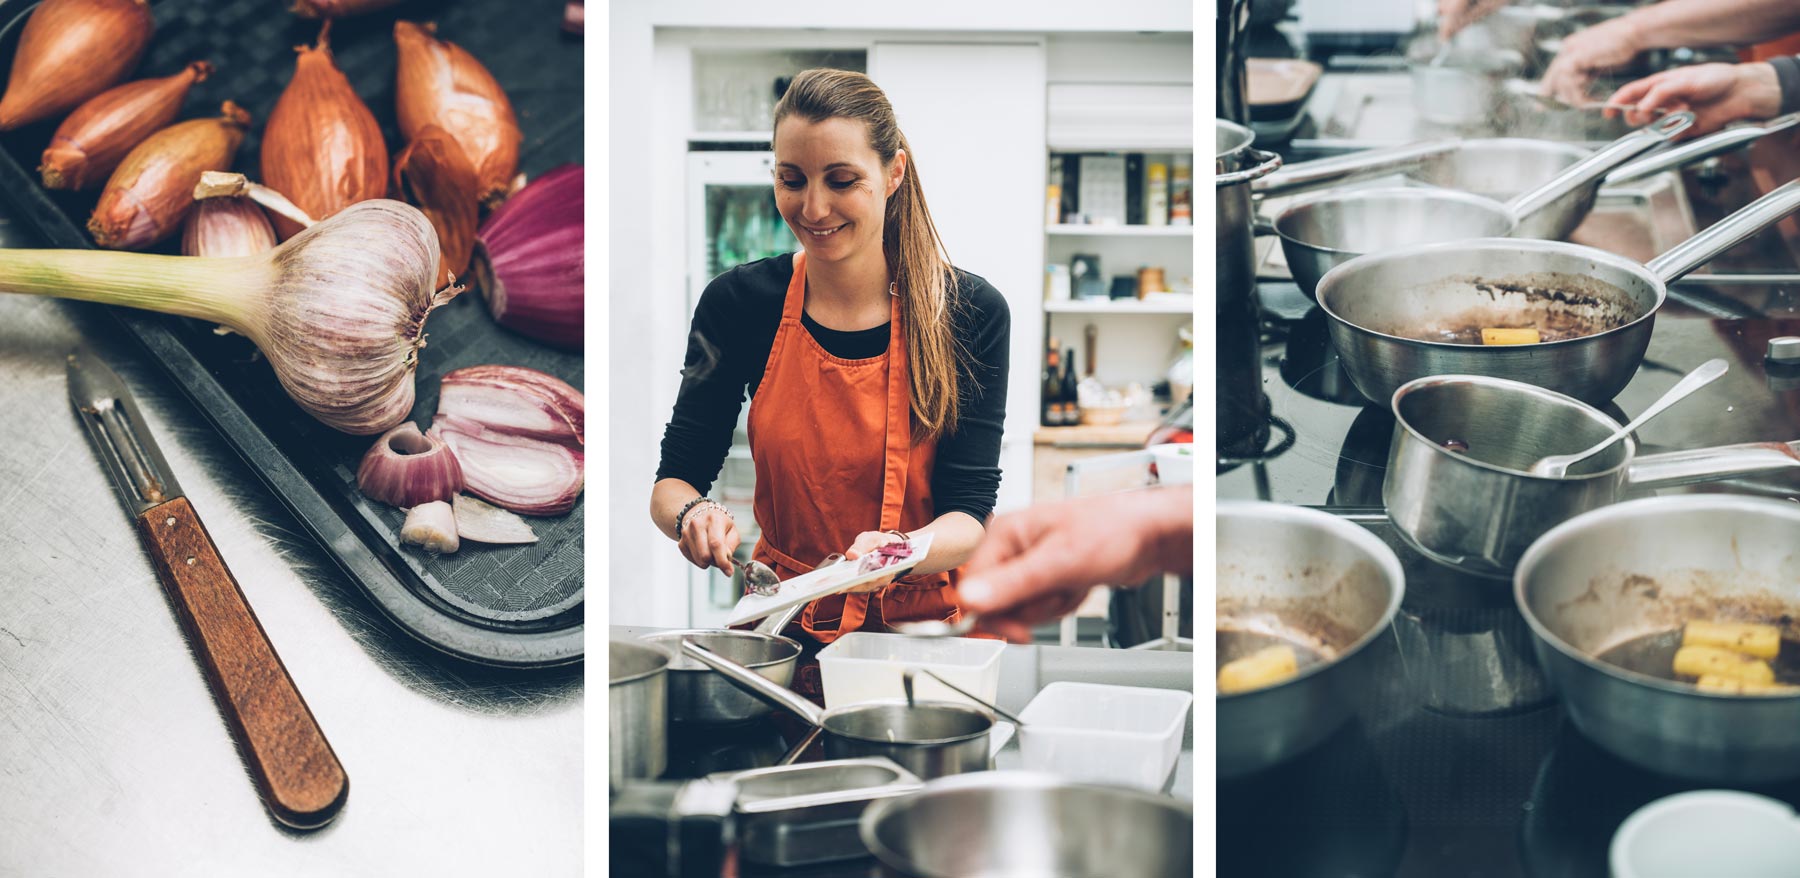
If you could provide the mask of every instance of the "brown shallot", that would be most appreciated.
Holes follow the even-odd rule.
[[[42,155],[39,168],[45,188],[79,190],[102,184],[133,148],[174,121],[191,87],[211,75],[212,65],[204,61],[195,61],[180,72],[167,77],[139,80],[112,88],[85,102],[61,123]]]
[[[324,220],[353,203],[386,195],[388,154],[378,123],[333,60],[328,43],[329,19],[313,47],[298,47],[295,74],[271,112],[262,138],[261,171],[263,183],[284,195],[313,219]],[[279,215],[274,220],[278,234],[285,240],[297,233],[302,226]]]
[[[454,137],[475,167],[480,186],[479,199],[490,208],[509,193],[516,172],[522,135],[512,105],[492,74],[465,49],[435,36],[435,26],[397,20],[393,31],[398,50],[396,82],[396,112],[402,136],[413,141],[426,126],[435,125]]]
[[[146,0],[46,0],[31,12],[21,34],[4,95],[0,100],[0,131],[12,130],[31,123],[58,117],[123,80],[139,61],[155,26]]]
[[[87,226],[98,245],[111,249],[145,249],[176,232],[194,204],[192,194],[204,171],[228,169],[251,121],[248,112],[227,100],[219,117],[186,121],[159,131],[131,150],[107,182]]]
[[[304,411],[335,429],[358,435],[377,435],[402,422],[414,404],[418,352],[425,344],[424,322],[445,296],[434,284],[439,271],[437,234],[419,210],[398,201],[379,199],[357,203],[299,233],[275,249],[252,256],[212,259],[86,250],[0,249],[0,293],[42,295],[157,311],[222,324],[256,344],[289,397]]]
[[[526,515],[557,515],[571,511],[583,487],[583,447],[584,399],[581,393],[554,376],[523,367],[489,365],[454,370],[443,377],[439,405],[430,433],[446,441],[462,467],[466,491],[506,509]]]
[[[442,440],[423,435],[415,423],[405,421],[382,435],[362,458],[357,474],[357,483],[360,490],[371,498],[396,507],[409,508],[433,501],[449,502],[462,488],[462,472],[456,458]]]
[[[437,282],[442,285],[467,274],[478,222],[478,183],[474,169],[460,145],[445,130],[429,124],[419,131],[395,161],[394,187],[406,200],[418,206],[438,231],[442,256],[442,274]]]

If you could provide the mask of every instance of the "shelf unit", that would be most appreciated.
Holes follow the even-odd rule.
[[[1046,234],[1053,236],[1090,237],[1161,237],[1179,238],[1192,237],[1194,230],[1193,225],[1168,225],[1164,226],[1059,224],[1051,224],[1046,227]]]
[[[1191,295],[1172,294],[1167,296],[1144,300],[1126,299],[1076,299],[1045,302],[1045,311],[1050,314],[1183,315],[1192,316],[1196,299]]]

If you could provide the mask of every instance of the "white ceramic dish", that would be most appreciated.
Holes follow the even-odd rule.
[[[1000,658],[1006,644],[999,640],[967,638],[924,638],[858,631],[844,635],[818,652],[826,707],[834,707],[874,700],[904,698],[902,671],[907,667],[929,670],[976,695],[993,702],[998,692]],[[915,699],[970,704],[974,702],[921,673],[915,680]]]

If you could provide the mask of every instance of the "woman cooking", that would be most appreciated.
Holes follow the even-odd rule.
[[[955,620],[960,614],[953,570],[973,553],[995,502],[1008,362],[1009,315],[1004,299],[986,280],[951,267],[929,215],[913,154],[882,91],[863,74],[818,68],[798,75],[774,110],[774,194],[778,210],[802,245],[802,252],[738,266],[710,281],[694,313],[680,392],[664,437],[650,511],[655,523],[693,564],[731,574],[740,532],[728,509],[705,496],[722,466],[745,394],[751,399],[747,430],[755,472],[754,514],[762,533],[753,555],[784,580],[804,573],[835,552],[853,560],[887,542],[932,533],[930,555],[907,576],[860,593],[825,597],[807,606],[786,632],[806,645],[808,655],[845,633],[925,619]],[[793,688],[816,697],[820,689],[816,664],[802,663]]]

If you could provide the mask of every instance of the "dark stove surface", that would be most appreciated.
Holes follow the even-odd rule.
[[[1702,787],[1640,770],[1603,752],[1573,729],[1536,667],[1526,626],[1504,585],[1459,574],[1424,559],[1408,548],[1384,519],[1380,494],[1394,421],[1386,409],[1362,401],[1338,365],[1319,312],[1290,284],[1261,284],[1264,307],[1279,315],[1263,325],[1262,387],[1272,411],[1296,433],[1293,447],[1263,464],[1237,466],[1219,475],[1218,495],[1324,507],[1352,518],[1393,546],[1406,568],[1407,594],[1393,625],[1372,648],[1377,662],[1359,716],[1333,738],[1297,760],[1253,777],[1221,782],[1218,788],[1218,874],[1225,876],[1605,876],[1607,847],[1616,828],[1632,811],[1659,797]],[[1725,321],[1666,314],[1660,316],[1644,368],[1607,411],[1622,421],[1644,409],[1689,370],[1712,357],[1727,357],[1730,373],[1639,431],[1640,454],[1739,442],[1800,439],[1800,374],[1771,373],[1762,359],[1768,337],[1800,334],[1800,316]],[[1748,491],[1791,498],[1800,496],[1800,477],[1784,476],[1685,489]],[[1800,783],[1753,790],[1800,807]]]

